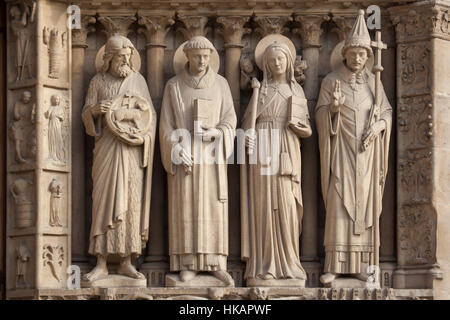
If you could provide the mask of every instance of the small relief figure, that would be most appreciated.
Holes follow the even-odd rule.
[[[65,148],[63,136],[62,131],[62,123],[64,119],[64,108],[60,104],[61,98],[57,95],[52,95],[50,100],[51,104],[48,110],[44,113],[45,118],[49,119],[48,128],[48,149],[49,153],[48,157],[52,160],[59,163],[64,164],[66,160],[65,159]]]
[[[30,24],[34,22],[36,3],[35,1],[32,6],[27,5],[23,3],[19,5],[15,5],[11,7],[10,12],[11,20],[10,25],[13,33],[16,39],[16,73],[17,71],[16,82],[25,79],[25,69],[27,73],[27,78],[32,78],[30,63],[29,58],[31,48],[30,37]]]
[[[10,191],[14,199],[15,207],[15,223],[17,228],[31,227],[33,222],[33,204],[30,197],[30,187],[33,183],[22,178],[18,178],[11,186]]]
[[[244,116],[242,126],[244,130],[251,130],[252,134],[245,137],[249,156],[249,164],[241,165],[241,192],[242,260],[246,262],[245,278],[248,286],[296,286],[301,287],[305,285],[306,273],[300,262],[299,249],[303,210],[301,178],[301,138],[306,138],[312,135],[307,104],[303,90],[294,77],[294,61],[296,54],[294,43],[284,36],[277,34],[267,36],[260,41],[255,50],[255,59],[258,66],[264,72],[262,84],[256,78],[252,79],[253,94]]]
[[[16,249],[16,288],[19,289],[28,288],[31,286],[30,285],[26,279],[27,269],[28,263],[31,257],[31,254],[25,243],[21,243]]]
[[[297,82],[302,86],[303,86],[305,81],[305,77],[304,70],[308,69],[307,68],[307,64],[306,60],[302,60],[302,56],[298,55],[295,60],[294,67],[294,76]]]
[[[61,183],[56,179],[52,179],[52,180],[49,187],[49,191],[51,192],[50,203],[50,220],[49,222],[50,226],[58,226],[58,227],[62,226],[61,221],[60,223],[59,215],[61,208],[61,204],[62,190]]]
[[[242,55],[240,62],[241,75],[240,80],[240,86],[241,90],[246,91],[251,89],[251,79],[255,77],[257,77],[257,71],[251,59],[248,55]]]
[[[65,49],[67,38],[67,33],[63,32],[60,36],[60,31],[56,28],[50,29],[44,26],[43,33],[43,42],[48,46],[49,62],[49,78],[57,79],[59,78],[59,74],[61,62]]]
[[[35,148],[35,138],[33,130],[33,124],[35,120],[35,103],[31,104],[31,92],[26,90],[22,94],[22,100],[15,103],[13,111],[13,119],[9,126],[9,134],[11,139],[14,140],[15,150],[15,159],[17,163],[24,163],[28,161],[26,155],[30,157],[34,156]]]

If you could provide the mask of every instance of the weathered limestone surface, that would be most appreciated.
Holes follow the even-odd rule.
[[[313,108],[316,104],[321,79],[331,71],[329,63],[331,52],[350,30],[359,9],[367,4],[359,0],[350,2],[282,0],[272,2],[250,1],[153,1],[136,0],[123,5],[119,2],[82,0],[69,2],[81,7],[81,30],[68,30],[65,23],[68,1],[38,0],[34,11],[32,1],[11,1],[1,2],[0,33],[0,109],[5,116],[0,125],[2,150],[8,150],[0,162],[0,208],[7,207],[0,217],[0,275],[5,275],[6,297],[11,298],[61,299],[280,299],[368,299],[366,290],[318,288],[325,255],[323,244],[325,214],[320,191],[319,155]],[[95,56],[110,35],[116,32],[131,39],[142,60],[140,71],[146,79],[159,121],[163,87],[174,74],[172,62],[175,51],[183,42],[196,35],[206,36],[216,47],[221,61],[218,73],[226,77],[230,86],[239,126],[252,91],[240,89],[240,56],[245,53],[251,57],[259,40],[269,34],[284,34],[294,42],[297,55],[307,62],[304,89],[311,117],[312,136],[302,142],[303,231],[300,241],[300,259],[307,275],[306,289],[278,288],[244,288],[245,264],[240,261],[241,243],[239,168],[237,164],[228,165],[229,199],[229,252],[227,269],[234,279],[237,288],[156,288],[165,286],[165,276],[169,271],[168,196],[166,175],[161,162],[159,138],[155,143],[150,216],[150,234],[144,259],[138,261],[137,269],[147,277],[147,289],[90,288],[71,291],[66,289],[66,267],[72,263],[81,267],[83,273],[92,268],[95,261],[88,253],[92,203],[92,153],[94,141],[83,133],[81,113],[90,80],[95,74]],[[381,6],[382,39],[389,47],[382,53],[382,80],[388,100],[393,107],[393,130],[380,225],[380,259],[382,292],[371,291],[371,299],[450,298],[449,195],[450,187],[449,109],[450,57],[450,7],[447,1],[375,1],[370,2]],[[22,98],[27,90],[31,100],[25,103]],[[51,96],[59,95],[59,104],[52,103]],[[53,144],[61,138],[65,141],[63,147]],[[7,60],[3,65],[2,48]]]

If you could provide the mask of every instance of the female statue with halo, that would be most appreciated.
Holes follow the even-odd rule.
[[[303,90],[294,77],[294,64],[296,53],[295,47],[289,39],[281,35],[268,35],[260,41],[255,50],[255,58],[257,66],[265,73],[261,85],[256,78],[252,79],[253,94],[243,120],[243,128],[246,132],[246,145],[249,156],[249,164],[241,165],[242,223],[242,258],[247,264],[245,276],[248,286],[305,286],[306,274],[300,262],[299,253],[299,239],[301,231],[302,210],[301,175],[301,161],[300,138],[310,137],[311,133],[307,103]]]

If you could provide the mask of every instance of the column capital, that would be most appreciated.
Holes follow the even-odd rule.
[[[211,27],[205,27],[209,19],[208,17],[199,15],[187,15],[182,13],[178,15],[178,19],[185,25],[177,29],[182,32],[186,40],[187,40],[195,36],[206,36]]]
[[[293,33],[299,34],[302,40],[302,48],[321,47],[320,41],[320,37],[323,32],[321,25],[324,21],[329,21],[330,19],[329,15],[325,14],[315,14],[311,15],[295,15],[295,21],[300,23],[301,28],[297,28],[293,29]]]
[[[354,13],[356,14],[351,16],[347,14],[345,15],[335,15],[330,19],[336,24],[337,28],[332,29],[332,32],[335,32],[338,36],[340,41],[344,41],[347,37],[351,30],[353,26],[354,21],[358,13]]]
[[[170,12],[154,14],[148,14],[145,12],[138,12],[138,17],[139,15],[138,24],[144,27],[138,28],[138,32],[142,34],[146,37],[147,41],[147,46],[160,47],[165,47],[165,37],[168,32],[170,28],[175,22],[173,18],[174,16],[174,12]]]
[[[94,16],[90,15],[82,15],[81,22],[81,29],[73,29],[72,32],[72,47],[82,47],[86,48],[87,46],[86,42],[87,36],[90,33],[95,32],[96,28],[92,25],[96,23],[96,19]]]
[[[258,26],[254,31],[262,37],[264,37],[270,34],[281,34],[286,33],[290,30],[286,26],[287,23],[293,21],[293,18],[289,15],[257,15],[254,19]]]
[[[243,36],[251,32],[251,28],[245,28],[244,25],[246,23],[250,20],[250,16],[221,16],[216,19],[219,25],[218,31],[223,37],[225,42],[225,46],[232,47],[242,47],[241,41]]]
[[[101,30],[106,34],[108,38],[117,33],[123,36],[127,37],[129,30],[130,25],[137,20],[135,16],[119,16],[106,14],[104,15],[100,15],[97,20],[102,24],[105,29]]]

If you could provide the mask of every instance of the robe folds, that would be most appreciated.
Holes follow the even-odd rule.
[[[200,78],[193,77],[187,72],[187,64],[183,71],[168,81],[165,88],[162,104],[160,126],[160,140],[162,161],[168,177],[169,219],[169,244],[170,266],[171,271],[189,270],[200,271],[214,271],[227,269],[226,263],[228,252],[228,199],[227,168],[226,159],[233,155],[236,123],[236,117],[231,94],[227,80],[209,68],[204,76]],[[217,128],[221,133],[221,137],[212,142],[204,142],[200,139],[194,142],[194,104],[197,99],[208,101],[208,108],[212,108],[208,121],[211,126]],[[182,129],[189,134],[191,144],[182,146],[195,157],[191,173],[186,172],[183,165],[172,161],[172,151],[179,146],[178,139],[173,139],[178,129]],[[212,148],[212,143],[216,143],[215,156],[223,160],[219,163],[199,160],[200,154],[203,158]]]
[[[392,116],[392,109],[382,87],[380,110],[376,120],[385,121],[386,127],[364,151],[361,146],[364,133],[368,124],[371,109],[375,101],[375,76],[365,69],[359,74],[352,73],[345,65],[341,65],[338,69],[325,77],[322,83],[315,113],[319,140],[322,192],[326,210],[326,218],[324,244],[326,253],[324,271],[338,274],[342,273],[355,274],[366,272],[365,268],[375,262],[374,252],[375,246],[379,247],[379,232],[378,223],[382,208],[382,198],[388,166],[388,155]],[[330,106],[333,101],[333,94],[336,79],[340,81],[342,93],[346,100],[337,113],[331,113]]]
[[[91,228],[89,253],[96,255],[105,255],[114,254],[122,256],[136,256],[140,254],[148,239],[150,206],[151,183],[156,125],[156,116],[146,82],[142,75],[137,72],[133,71],[130,75],[123,79],[114,77],[109,73],[99,73],[91,80],[82,114],[82,118],[88,134],[95,137],[95,143],[92,173],[93,189],[92,224]],[[151,114],[151,126],[144,138],[144,144],[135,146],[127,144],[118,138],[107,126],[104,116],[94,117],[90,110],[104,100],[111,100],[126,93],[141,97],[148,103]]]
[[[276,279],[306,279],[306,274],[300,262],[299,242],[303,212],[303,207],[301,185],[301,147],[300,136],[305,137],[312,135],[306,103],[302,108],[308,120],[304,127],[296,132],[287,127],[288,117],[289,99],[293,94],[290,84],[269,84],[264,102],[259,98],[256,114],[256,122],[257,148],[261,149],[264,143],[265,151],[255,149],[258,154],[258,160],[256,164],[241,165],[241,193],[248,195],[241,198],[242,204],[241,211],[242,244],[241,255],[243,260],[247,262],[245,279],[254,278],[264,278],[267,274]],[[271,161],[278,161],[279,169],[268,174],[262,174],[262,168],[266,166],[263,161],[269,156],[277,156]],[[243,123],[243,130],[250,129],[250,108],[248,108]],[[304,98],[303,89],[295,83],[298,98]],[[279,143],[279,153],[273,154],[277,148],[272,149],[274,143]],[[268,135],[262,141],[260,135]],[[271,131],[279,133],[273,136]]]

